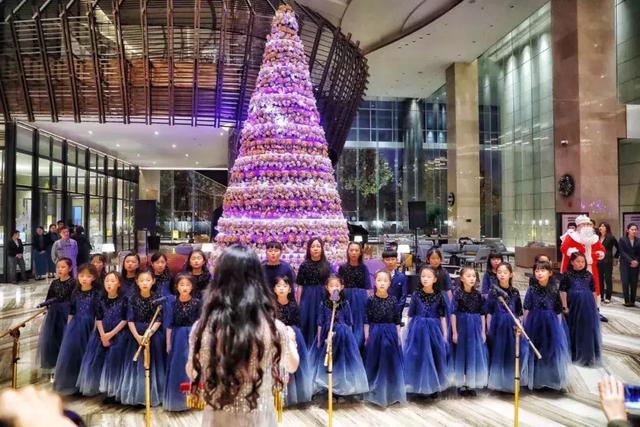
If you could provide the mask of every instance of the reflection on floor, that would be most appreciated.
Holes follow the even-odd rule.
[[[603,324],[604,357],[605,369],[570,368],[571,383],[567,393],[533,393],[522,391],[520,419],[523,426],[550,426],[557,425],[580,426],[600,426],[606,423],[599,407],[597,395],[597,382],[607,371],[627,383],[640,384],[640,309],[625,309],[617,297],[614,302],[602,308],[602,312],[610,319],[609,323]],[[513,424],[512,396],[485,392],[474,398],[460,398],[452,391],[433,401],[413,398],[405,407],[394,406],[385,410],[358,402],[339,403],[335,405],[334,422],[336,426],[447,425],[492,426],[508,426]],[[0,284],[0,331],[35,312],[34,306],[45,299],[48,282],[41,281],[20,285]],[[143,410],[115,405],[102,406],[100,398],[71,398],[66,401],[67,407],[78,412],[90,426],[140,426],[144,424]],[[37,337],[42,321],[38,319],[22,330],[19,370],[19,384],[39,383],[49,387],[46,376],[35,368]],[[284,426],[307,426],[326,425],[325,401],[321,400],[305,407],[285,410]],[[167,413],[160,409],[153,409],[153,426],[190,426],[199,425],[202,413],[195,411],[179,414]],[[10,385],[11,362],[11,338],[5,337],[0,342],[0,386],[6,387]],[[525,282],[521,272],[517,272],[516,282],[522,290]]]

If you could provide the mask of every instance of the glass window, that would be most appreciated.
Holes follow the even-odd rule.
[[[49,225],[55,223],[63,217],[62,212],[62,193],[54,192],[45,192],[40,192],[40,207],[39,224],[47,231]]]
[[[71,219],[74,225],[81,225],[85,227],[84,221],[85,201],[83,195],[71,196]]]
[[[32,161],[32,157],[33,156],[21,153],[16,153],[16,184],[22,186],[32,186],[32,172],[33,166]]]
[[[50,169],[51,167],[51,163],[48,159],[38,158],[38,175],[39,187],[45,189],[51,189],[51,173]]]
[[[52,138],[52,157],[56,160],[62,161],[63,160],[62,156],[63,150],[62,151],[63,144],[62,140],[60,140],[56,138]]]
[[[123,180],[119,179],[117,181],[117,197],[121,198],[125,198],[128,197],[128,192],[125,192],[123,188]]]
[[[92,246],[97,249],[101,247],[104,242],[104,237],[103,228],[104,224],[103,215],[103,199],[100,197],[93,197],[90,199],[89,216],[89,239]]]
[[[108,198],[112,198],[114,197],[115,185],[115,178],[113,177],[108,177],[108,185],[107,196]]]
[[[39,133],[39,155],[41,156],[50,157],[51,155],[51,139],[49,135],[45,133]]]
[[[96,174],[96,195],[103,196],[104,194],[104,187],[105,181],[106,179],[104,174],[100,173]]]
[[[87,170],[78,168],[77,171],[78,178],[77,179],[77,192],[80,193],[85,193],[86,191],[86,176]]]
[[[55,190],[63,190],[63,164],[58,162],[52,162],[51,183],[51,188]]]
[[[97,167],[97,154],[91,151],[89,151],[89,167],[91,170],[95,170]]]
[[[78,147],[77,152],[77,164],[79,167],[86,168],[86,155],[87,149]]]
[[[67,149],[67,163],[71,165],[76,165],[77,163],[77,151],[75,146],[70,144],[68,144]]]
[[[70,192],[77,192],[77,189],[76,184],[77,180],[76,175],[77,175],[76,168],[72,166],[67,166],[67,191]]]
[[[31,153],[33,150],[33,129],[29,128],[18,125],[17,128],[16,145],[17,149],[23,151]]]
[[[105,242],[114,243],[115,245],[112,227],[113,223],[113,211],[114,203],[113,199],[107,198],[106,221],[106,237]]]
[[[32,231],[31,222],[32,192],[30,189],[16,189],[16,204],[15,208],[16,228],[20,233],[20,238],[25,245],[31,243],[31,235]]]

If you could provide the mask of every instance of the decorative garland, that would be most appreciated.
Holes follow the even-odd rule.
[[[575,182],[573,178],[570,174],[564,174],[560,179],[558,183],[558,190],[560,194],[564,197],[569,197],[574,193],[575,189]]]

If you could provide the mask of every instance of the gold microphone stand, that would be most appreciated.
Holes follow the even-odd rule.
[[[515,336],[515,353],[514,376],[514,426],[519,427],[519,403],[520,379],[520,337],[523,336],[527,341],[531,349],[539,360],[543,357],[536,347],[531,341],[519,319],[514,314],[503,297],[498,294],[498,299],[503,305],[512,318],[516,327]]]
[[[161,303],[157,307],[152,319],[142,338],[142,342],[139,346],[133,358],[133,362],[137,362],[140,353],[144,347],[143,361],[145,372],[145,427],[151,427],[150,396],[150,367],[151,361],[150,344],[150,340],[153,333],[152,331],[152,327],[156,320],[162,308]]]
[[[337,306],[337,302],[332,300],[333,306],[329,332],[326,340],[327,346],[324,363],[327,368],[328,390],[328,427],[332,427],[333,407],[333,380],[332,376],[333,366],[333,334],[335,317]]]
[[[17,389],[17,375],[20,347],[20,336],[21,334],[20,329],[28,323],[47,311],[47,307],[45,307],[38,310],[32,315],[26,319],[12,326],[1,334],[0,333],[0,338],[10,335],[13,341],[12,352],[12,388]]]

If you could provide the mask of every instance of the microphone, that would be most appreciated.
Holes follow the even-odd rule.
[[[499,297],[508,298],[509,298],[509,296],[502,288],[495,284],[492,284],[492,289],[497,293]]]
[[[339,301],[340,299],[340,295],[338,290],[335,290],[331,293],[330,300],[335,303]]]
[[[47,308],[51,305],[57,302],[58,302],[59,298],[55,297],[57,298],[51,298],[37,305],[36,308]]]

